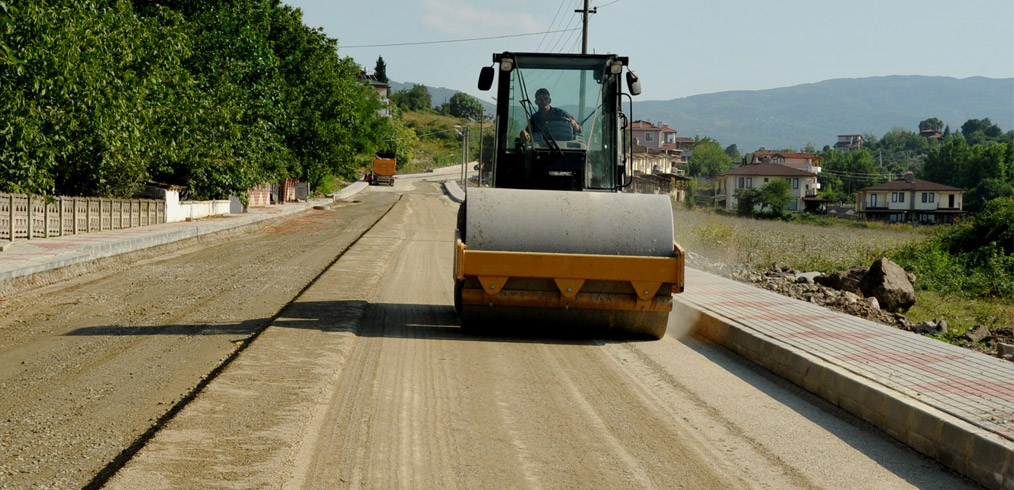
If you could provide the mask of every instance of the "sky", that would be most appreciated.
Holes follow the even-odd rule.
[[[589,16],[588,53],[614,53],[630,57],[630,68],[639,72],[643,91],[638,100],[666,100],[714,92],[779,88],[833,79],[896,75],[1014,78],[1014,0],[853,0],[845,3],[816,0],[718,0],[689,2],[665,0],[588,0],[597,13]],[[388,0],[384,1],[282,0],[303,11],[305,25],[323,28],[327,36],[337,39],[339,56],[352,58],[372,74],[379,55],[384,58],[389,79],[460,90],[488,101],[493,93],[476,90],[480,68],[491,65],[494,51],[581,52],[581,15],[573,11],[582,8],[585,0]]]

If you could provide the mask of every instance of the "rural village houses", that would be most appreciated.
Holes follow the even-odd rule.
[[[913,173],[909,170],[903,178],[860,189],[856,195],[857,208],[863,218],[870,220],[932,224],[937,223],[952,223],[955,217],[964,216],[962,197],[963,189],[914,178]]]
[[[820,186],[817,180],[817,172],[820,167],[814,167],[814,171],[803,170],[781,163],[759,163],[732,168],[720,173],[715,178],[715,207],[723,207],[728,210],[733,210],[737,208],[738,200],[735,194],[737,190],[757,187],[761,187],[775,179],[785,179],[789,181],[789,194],[792,198],[787,204],[786,210],[793,212],[803,211],[809,202],[812,207],[824,201],[817,198],[816,194]]]
[[[638,120],[632,123],[633,137],[631,171],[635,191],[652,193],[664,190],[673,194],[674,198],[681,201],[685,199],[685,181],[689,179],[686,175],[687,158],[691,154],[694,142],[692,138],[677,137],[677,131],[660,122],[656,124]]]
[[[632,123],[634,161],[632,165],[632,170],[646,174],[661,173],[679,175],[686,174],[679,166],[687,164],[687,159],[691,153],[694,142],[693,138],[677,137],[677,131],[660,122],[656,125],[648,122],[638,120]]]

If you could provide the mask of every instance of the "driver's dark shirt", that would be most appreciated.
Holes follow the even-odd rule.
[[[556,120],[572,121],[573,117],[569,113],[561,109],[554,107],[550,107],[550,114],[544,117],[541,109],[532,114],[530,121],[531,126],[537,130],[540,126],[541,123]]]

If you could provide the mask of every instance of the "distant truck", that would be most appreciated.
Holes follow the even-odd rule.
[[[373,165],[369,183],[371,185],[378,185],[385,184],[390,186],[394,185],[396,170],[396,158],[394,152],[377,152]]]

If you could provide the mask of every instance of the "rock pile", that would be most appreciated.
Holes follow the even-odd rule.
[[[942,336],[948,332],[947,321],[939,319],[915,324],[902,313],[915,304],[914,286],[916,278],[888,259],[882,257],[869,268],[859,266],[829,274],[798,271],[786,266],[773,266],[763,271],[758,271],[712,262],[697,254],[687,253],[687,265],[738,281],[751,283],[757,286],[784,295],[880,323],[913,332]],[[986,326],[979,325],[962,335],[967,347],[1003,358],[1012,354],[1000,346],[1014,343],[1014,327],[991,332]]]

